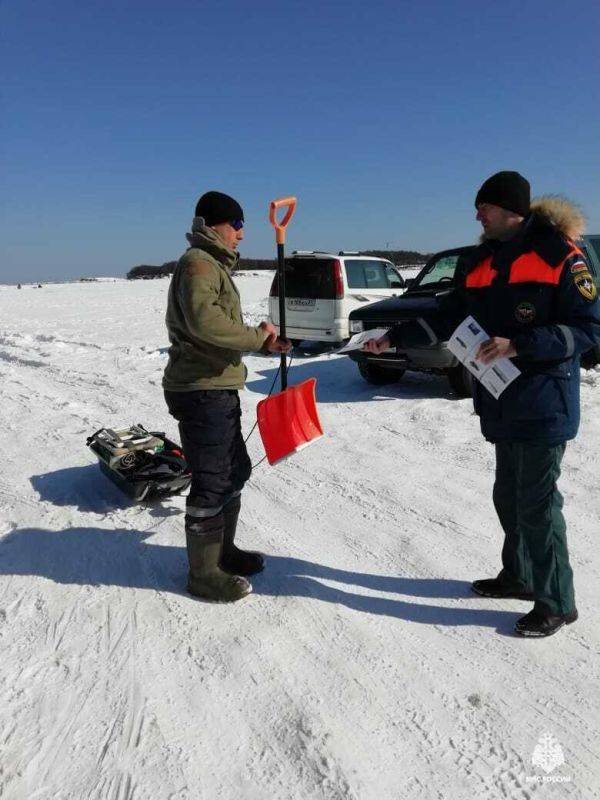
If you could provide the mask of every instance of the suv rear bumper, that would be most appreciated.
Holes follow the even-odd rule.
[[[395,369],[393,368],[429,371],[445,371],[458,365],[458,359],[448,350],[446,341],[432,346],[417,348],[390,350],[378,355],[369,354],[362,351],[353,351],[349,353],[351,359],[357,362],[367,362],[379,365],[384,368]]]

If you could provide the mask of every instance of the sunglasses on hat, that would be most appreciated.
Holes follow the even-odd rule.
[[[240,219],[235,219],[237,220],[231,220],[229,223],[234,230],[236,231],[240,231],[244,226],[244,221]]]

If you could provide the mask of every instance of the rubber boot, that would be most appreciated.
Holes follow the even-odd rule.
[[[243,576],[249,576],[261,572],[264,568],[264,558],[260,553],[253,551],[245,551],[238,548],[234,543],[241,502],[240,496],[236,496],[223,508],[224,528],[223,549],[221,559],[221,568],[230,573]]]
[[[224,572],[219,566],[223,542],[224,517],[222,513],[206,519],[202,519],[186,516],[186,540],[189,565],[189,574],[187,588],[192,595],[216,602],[234,602],[248,595],[252,590],[251,584],[242,577]]]

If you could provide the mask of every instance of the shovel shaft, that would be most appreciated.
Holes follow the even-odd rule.
[[[286,299],[285,282],[285,271],[284,248],[286,228],[295,211],[297,201],[295,197],[291,196],[275,200],[270,202],[269,220],[275,229],[276,237],[278,260],[279,315],[280,338],[286,339],[285,304]],[[284,391],[287,387],[287,355],[282,351],[280,368],[281,378],[281,390]],[[277,212],[285,208],[284,217],[279,222],[277,218]]]
[[[284,243],[277,243],[278,265],[278,279],[279,301],[279,318],[280,338],[284,339],[287,338],[286,333],[286,322],[285,315],[286,311],[285,270]],[[287,355],[282,351],[280,364],[281,386],[282,391],[287,388]]]

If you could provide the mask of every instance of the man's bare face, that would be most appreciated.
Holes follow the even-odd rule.
[[[217,233],[223,241],[226,247],[231,250],[236,251],[240,241],[242,241],[244,237],[244,229],[236,230],[228,221],[217,225],[211,226]]]
[[[486,238],[503,240],[512,237],[523,219],[523,218],[513,212],[492,204],[486,203],[481,203],[477,208],[476,218],[481,224]]]

